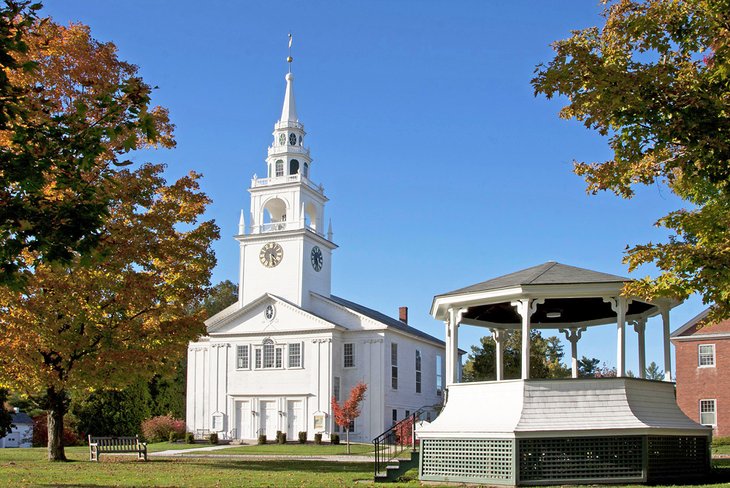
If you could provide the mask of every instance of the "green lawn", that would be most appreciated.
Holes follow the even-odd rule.
[[[717,446],[714,446],[712,450],[713,454],[730,454],[730,445],[721,445]]]
[[[51,463],[46,460],[45,448],[23,449],[0,449],[0,486],[25,487],[126,487],[133,486],[156,487],[221,487],[260,486],[281,487],[297,486],[308,487],[345,487],[356,486],[361,481],[372,482],[372,463],[347,463],[290,460],[280,461],[264,461],[216,458],[152,458],[147,462],[137,461],[131,457],[109,456],[98,463],[88,461],[87,447],[67,447],[67,455],[71,461],[66,463]],[[730,459],[715,462],[717,469],[709,484],[694,485],[694,488],[718,488],[730,486]],[[406,474],[411,481],[402,483],[382,485],[386,487],[410,487],[421,486],[415,479],[417,473],[413,470]],[[289,448],[293,445],[283,446],[274,445],[241,447],[231,449],[243,449],[276,447]],[[155,450],[164,450],[166,442],[155,445]]]
[[[250,445],[227,448],[216,452],[216,454],[226,455],[231,454],[270,454],[311,456],[314,455],[347,455],[347,446],[344,444],[337,445],[325,444],[318,445],[311,443],[306,444],[290,443],[282,445],[272,443],[264,445]],[[370,444],[351,444],[351,454],[364,455],[373,453],[373,446]]]
[[[0,450],[0,486],[17,487],[69,487],[73,486],[116,487],[142,486],[147,487],[217,487],[302,486],[331,487],[354,486],[358,480],[372,480],[372,465],[368,463],[348,463],[304,461],[250,461],[237,459],[203,458],[196,459],[186,458],[152,458],[147,462],[137,461],[129,456],[108,456],[98,463],[88,461],[88,447],[67,447],[67,457],[72,461],[65,463],[51,463],[46,461],[46,452],[44,448]],[[408,483],[388,486],[408,486]],[[419,485],[414,481],[410,486]]]

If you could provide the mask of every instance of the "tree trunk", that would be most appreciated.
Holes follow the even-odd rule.
[[[52,388],[47,389],[47,403],[48,459],[50,461],[67,461],[65,454],[63,442],[64,422],[64,416],[68,407],[68,402],[65,391],[58,392]]]
[[[351,453],[350,449],[349,432],[349,422],[348,425],[345,427],[346,431],[346,438],[347,450],[347,454],[349,454]]]

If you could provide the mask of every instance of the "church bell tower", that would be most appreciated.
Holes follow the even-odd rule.
[[[312,161],[309,148],[304,145],[306,134],[303,124],[298,119],[293,88],[294,76],[291,72],[292,57],[288,56],[289,70],[285,77],[286,87],[281,117],[274,125],[273,141],[267,152],[265,178],[252,177],[249,191],[251,198],[249,227],[246,227],[243,212],[239,224],[239,233],[236,237],[240,244],[241,256],[239,275],[239,300],[243,306],[268,292],[290,301],[303,308],[308,309],[310,291],[329,297],[331,285],[331,252],[337,247],[332,241],[331,225],[324,231],[326,197],[322,186],[311,181]]]

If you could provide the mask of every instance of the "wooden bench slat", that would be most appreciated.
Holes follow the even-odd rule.
[[[88,439],[90,451],[90,461],[99,461],[100,454],[107,453],[115,454],[120,453],[138,453],[138,459],[147,460],[147,444],[140,441],[138,436],[130,437],[96,437],[89,435]]]

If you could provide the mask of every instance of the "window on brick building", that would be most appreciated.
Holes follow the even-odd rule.
[[[705,399],[700,401],[700,424],[705,425],[716,426],[716,399]]]
[[[702,344],[698,346],[698,363],[699,367],[715,367],[715,344]]]

